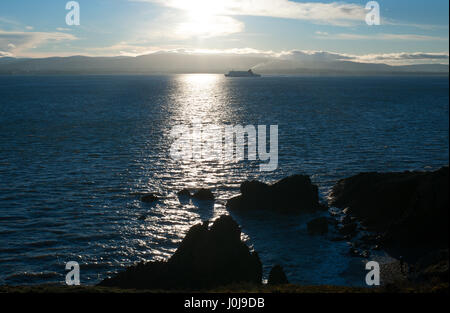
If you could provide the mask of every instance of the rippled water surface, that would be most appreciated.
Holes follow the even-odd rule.
[[[227,212],[224,206],[226,199],[238,194],[239,184],[248,178],[271,182],[294,173],[308,174],[319,187],[323,198],[338,179],[364,171],[432,170],[448,163],[448,78],[428,77],[362,78],[264,77],[260,79],[227,79],[221,75],[177,75],[173,76],[122,76],[0,77],[0,284],[22,284],[64,281],[66,261],[78,261],[81,265],[81,283],[93,284],[126,266],[139,261],[167,259],[174,251],[189,227],[206,219],[213,219]],[[307,236],[305,223],[315,216],[303,215],[295,218],[264,213],[231,214],[242,225],[246,240],[259,252],[266,270],[277,262],[283,265],[291,282],[357,285],[363,282],[361,260],[348,257],[348,244],[332,242],[327,238]],[[170,158],[171,130],[175,125],[188,124],[199,118],[204,124],[251,125],[279,125],[279,168],[274,172],[260,173],[259,162],[180,162]],[[211,188],[219,199],[213,204],[180,202],[175,193],[184,187],[191,188],[202,187]],[[152,205],[141,203],[138,195],[143,192],[158,192],[164,199]]]

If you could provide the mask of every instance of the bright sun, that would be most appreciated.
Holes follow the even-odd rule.
[[[186,12],[185,16],[182,21],[178,24],[176,31],[180,36],[187,37],[191,37],[195,36],[208,38],[207,37],[226,35],[242,31],[244,27],[242,23],[231,17],[220,15],[224,12],[223,3],[219,1],[207,0],[197,0],[187,1],[183,0],[179,3],[179,7]]]

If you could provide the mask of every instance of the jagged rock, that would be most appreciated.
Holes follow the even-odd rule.
[[[243,282],[260,284],[262,279],[262,265],[256,252],[252,252],[241,240],[241,230],[235,221],[229,216],[221,216],[209,229],[208,222],[191,227],[173,256],[166,262],[154,262],[142,263],[131,267],[111,278],[106,279],[99,284],[103,286],[124,288],[158,290],[197,290],[222,286],[230,284]]]
[[[269,274],[268,283],[268,285],[277,285],[288,284],[289,282],[285,274],[283,268],[279,265],[275,265],[271,270]]]
[[[341,180],[333,187],[331,195],[333,199],[331,205],[340,208],[346,208],[347,213],[356,218],[369,229],[383,234],[383,247],[396,251],[407,251],[414,250],[416,255],[420,255],[430,250],[448,247],[449,206],[448,187],[448,167],[444,167],[439,170],[431,172],[366,173],[362,173],[346,179]]]
[[[283,213],[289,213],[312,212],[318,210],[323,210],[327,208],[319,203],[318,189],[317,186],[312,184],[309,176],[299,175],[295,175],[283,179],[271,185],[256,181],[247,181],[241,184],[240,190],[242,194],[227,201],[227,208],[231,210],[271,210]]]
[[[195,199],[200,200],[206,200],[211,201],[215,199],[213,194],[209,189],[205,189],[203,188],[198,190],[191,196]]]
[[[341,218],[341,223],[344,224],[348,224],[352,222],[352,218],[348,215],[345,215],[345,216]]]
[[[414,268],[415,273],[411,273],[416,275],[416,280],[421,281],[432,281],[449,282],[449,249],[443,249],[441,250],[436,250],[429,253],[420,259],[416,264]]]
[[[339,230],[339,233],[344,236],[352,235],[357,229],[357,224],[355,223],[344,224]]]
[[[322,235],[327,233],[328,231],[328,219],[325,217],[322,217],[314,219],[307,223],[307,229],[309,234],[312,235]]]
[[[147,216],[145,215],[140,215],[138,218],[138,220],[146,220]]]
[[[183,189],[176,194],[180,197],[191,197],[191,194],[189,190],[187,189]]]
[[[152,194],[144,194],[146,195],[142,195],[140,199],[143,202],[147,203],[151,203],[157,201],[159,199],[156,195]]]

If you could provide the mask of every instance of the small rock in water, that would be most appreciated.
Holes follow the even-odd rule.
[[[341,220],[342,224],[348,224],[352,222],[352,218],[348,215],[345,215]]]
[[[156,195],[152,194],[146,194],[141,197],[141,201],[146,203],[150,203],[154,202],[158,200],[158,197]]]
[[[148,217],[146,215],[142,215],[138,217],[138,220],[144,220]]]
[[[189,190],[187,189],[183,189],[176,194],[180,197],[191,197],[191,194]]]
[[[268,283],[270,285],[275,285],[288,284],[289,282],[285,274],[283,268],[279,265],[275,265],[271,270],[269,274]]]
[[[346,236],[350,235],[355,232],[357,228],[357,224],[355,223],[348,223],[350,224],[346,224],[341,228],[339,230],[340,234]]]
[[[307,225],[308,233],[311,235],[322,235],[327,233],[328,231],[328,219],[325,217],[322,217],[311,220],[309,223],[308,221]]]
[[[203,189],[199,189],[197,192],[196,191],[192,197],[198,200],[209,200],[211,201],[215,199],[213,193],[208,189],[207,189],[201,188]]]

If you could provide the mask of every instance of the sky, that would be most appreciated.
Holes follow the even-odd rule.
[[[263,55],[285,55],[299,51],[306,54],[317,54],[324,52],[345,56],[360,62],[399,64],[437,63],[448,64],[449,46],[449,0],[379,0],[380,25],[367,25],[366,16],[369,12],[366,8],[367,1],[352,0],[344,1],[240,0],[79,0],[80,14],[80,25],[66,25],[66,15],[72,11],[66,9],[67,0],[16,0],[0,2],[0,56],[38,58],[42,57],[79,55],[94,56],[134,56],[163,51],[190,53],[221,53]]]

